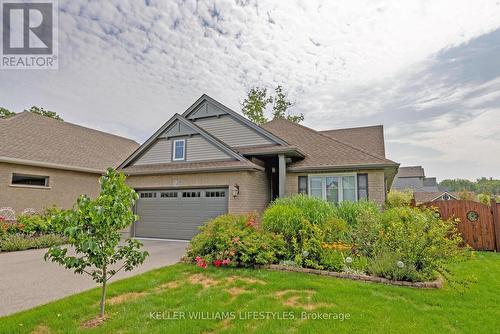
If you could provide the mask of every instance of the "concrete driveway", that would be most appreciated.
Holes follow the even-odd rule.
[[[58,299],[89,289],[96,287],[95,283],[87,274],[79,275],[56,264],[44,261],[43,256],[47,250],[44,249],[6,253],[0,253],[0,316],[4,316]],[[123,278],[133,276],[157,268],[173,264],[179,261],[188,243],[179,241],[140,240],[144,245],[144,249],[150,253],[144,264],[130,272],[120,272],[110,280],[112,282]]]

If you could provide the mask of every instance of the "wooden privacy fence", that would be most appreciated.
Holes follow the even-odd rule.
[[[421,206],[434,207],[439,211],[441,218],[445,219],[454,218],[458,218],[460,221],[457,227],[464,240],[468,245],[477,250],[493,250],[500,251],[500,205],[493,200],[490,206],[477,202],[465,200],[451,200],[447,201],[438,201],[425,203]]]

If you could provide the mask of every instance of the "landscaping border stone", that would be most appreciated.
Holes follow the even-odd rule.
[[[443,287],[443,279],[440,277],[433,281],[419,282],[415,282],[392,280],[380,277],[365,275],[360,275],[347,273],[343,273],[330,271],[306,268],[294,267],[280,265],[270,264],[272,265],[263,266],[259,267],[261,268],[279,271],[295,272],[299,272],[304,273],[348,279],[362,281],[379,283],[391,285],[412,287],[416,288],[431,289],[438,289]]]

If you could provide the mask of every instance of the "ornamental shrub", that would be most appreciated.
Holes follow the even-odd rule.
[[[392,190],[388,193],[385,205],[385,209],[387,209],[406,206],[410,206],[413,198],[414,197],[413,192],[414,191],[408,190],[402,191]]]
[[[283,235],[286,241],[290,242],[292,238],[297,236],[302,226],[304,220],[306,219],[303,214],[302,210],[296,207],[283,204],[274,204],[264,211],[262,221],[262,225],[265,230]]]
[[[313,224],[317,224],[321,225],[326,221],[334,217],[334,206],[330,203],[318,198],[310,196],[300,194],[289,197],[278,198],[271,204],[270,208],[277,205],[281,206],[285,206],[289,208],[294,208],[300,210],[303,217]]]
[[[354,202],[346,201],[339,204],[335,209],[335,216],[345,221],[350,226],[354,226],[358,225],[358,216],[368,214],[373,216],[380,217],[381,211],[378,205],[373,202],[362,200],[364,201]]]
[[[393,280],[417,281],[421,281],[426,279],[425,275],[420,274],[412,263],[405,263],[401,261],[399,256],[393,253],[381,253],[371,260],[367,266],[367,271],[370,275],[382,277]]]
[[[52,234],[47,234],[35,236],[29,236],[18,234],[12,234],[6,236],[0,240],[0,251],[4,252],[15,251],[20,251],[30,249],[45,248],[66,243],[68,239],[60,235]]]
[[[413,278],[422,280],[433,279],[439,274],[447,275],[446,264],[464,259],[469,255],[468,248],[461,247],[463,241],[456,227],[457,223],[452,220],[444,221],[437,217],[431,209],[423,208],[399,207],[385,211],[382,217],[383,230],[374,247],[374,258],[384,263],[391,259],[403,262],[404,266],[415,270],[419,274]]]
[[[320,257],[320,262],[324,269],[327,270],[331,271],[342,272],[344,269],[345,260],[343,254],[339,251],[327,248],[328,249],[323,249],[323,250]]]
[[[191,240],[187,254],[188,260],[193,261],[198,257],[202,258],[207,263],[215,263],[215,261],[226,261],[227,265],[234,266],[251,266],[257,264],[265,264],[276,263],[285,256],[285,243],[282,235],[277,235],[263,231],[259,225],[254,223],[256,218],[251,215],[236,215],[228,214],[214,218],[199,229],[202,231]]]
[[[23,225],[22,232],[30,235],[47,233],[49,230],[49,223],[44,216],[36,214],[30,214],[26,215],[21,215],[17,217],[17,223]]]
[[[380,211],[364,210],[359,210],[356,219],[356,224],[350,227],[349,240],[354,245],[353,250],[355,254],[371,257],[374,253],[377,241],[383,232],[382,215]]]

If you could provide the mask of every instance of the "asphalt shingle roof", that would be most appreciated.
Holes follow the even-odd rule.
[[[457,192],[448,192],[443,191],[439,192],[415,192],[414,194],[415,202],[418,204],[429,202],[441,196],[446,193],[450,194],[456,198],[460,198],[460,194]]]
[[[328,130],[320,132],[328,136],[343,142],[362,149],[373,154],[375,154],[381,157],[385,157],[384,131],[382,125],[375,125],[377,126],[372,126],[352,128]]]
[[[411,177],[425,177],[425,175],[423,167],[419,166],[410,166],[406,167],[400,167],[396,176],[396,177],[400,178]]]
[[[288,143],[295,146],[306,155],[304,159],[292,163],[289,167],[290,170],[297,170],[310,168],[315,169],[334,167],[341,167],[375,165],[390,165],[397,168],[398,164],[386,158],[351,145],[322,133],[298,124],[282,119],[276,119],[262,125],[263,128],[286,141]]]
[[[0,157],[4,157],[25,160],[61,165],[72,167],[100,170],[104,171],[108,167],[116,167],[140,146],[132,140],[96,130],[34,114],[29,112],[23,112],[11,117],[0,119]]]

